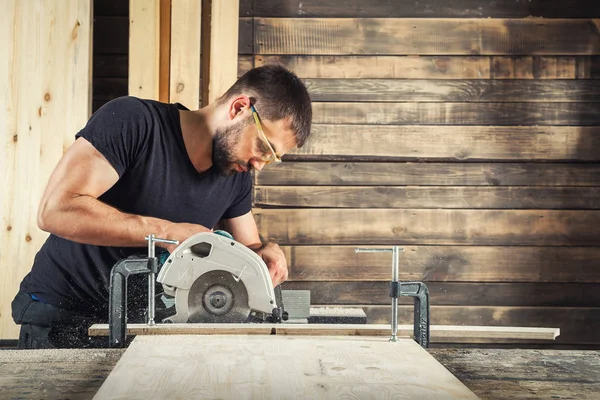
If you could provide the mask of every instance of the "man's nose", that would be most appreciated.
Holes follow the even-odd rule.
[[[266,164],[264,161],[256,160],[258,159],[254,159],[250,162],[253,168],[258,171],[261,171]]]

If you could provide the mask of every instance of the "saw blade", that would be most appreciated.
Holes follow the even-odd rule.
[[[236,323],[245,322],[248,318],[251,310],[248,305],[248,293],[246,288],[242,281],[236,280],[230,272],[219,270],[214,270],[206,273],[199,277],[191,286],[188,299],[189,322],[194,323]]]

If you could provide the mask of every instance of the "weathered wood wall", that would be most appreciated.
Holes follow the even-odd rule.
[[[0,339],[16,339],[19,330],[12,320],[10,306],[21,280],[31,267],[34,256],[47,237],[36,225],[38,204],[51,172],[65,150],[72,142],[77,131],[82,128],[89,117],[91,109],[91,39],[92,11],[88,0],[59,0],[29,1],[3,0],[0,9],[0,128],[0,172],[2,187],[0,198]]]
[[[475,0],[408,2],[388,0],[332,0],[328,1],[240,0],[239,75],[253,66],[282,62],[306,81],[314,102],[314,130],[309,143],[286,157],[284,164],[256,173],[255,212],[263,238],[283,244],[289,257],[291,272],[287,289],[311,289],[313,304],[363,306],[370,322],[381,323],[389,320],[387,285],[391,272],[390,254],[354,254],[354,247],[398,244],[406,248],[401,257],[401,280],[426,280],[431,291],[432,324],[531,326],[558,327],[563,331],[557,342],[573,344],[600,344],[600,19],[599,1]],[[403,300],[402,319],[408,324],[411,312],[408,300]]]

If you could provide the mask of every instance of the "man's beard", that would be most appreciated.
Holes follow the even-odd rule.
[[[251,120],[246,120],[224,128],[217,128],[214,135],[212,145],[212,163],[214,168],[223,176],[229,176],[237,172],[236,165],[238,164],[250,171],[251,166],[247,163],[239,159],[234,155],[234,150],[238,147],[242,132],[248,125]]]

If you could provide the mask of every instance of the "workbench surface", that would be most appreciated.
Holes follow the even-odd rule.
[[[432,348],[427,351],[482,399],[598,399],[600,392],[600,351],[505,349],[458,349]],[[2,399],[91,399],[125,351],[120,349],[97,349],[93,350],[42,350],[32,351],[0,350],[0,391]]]

